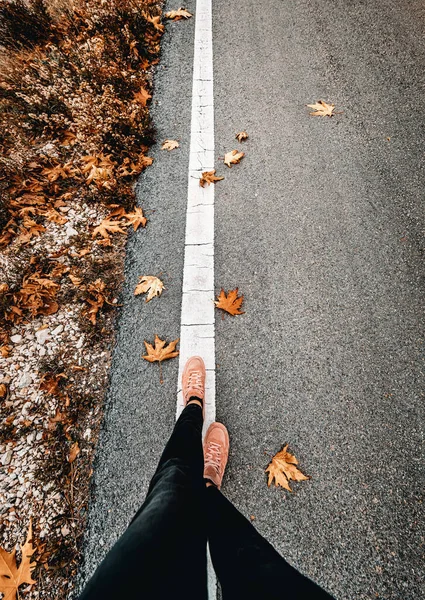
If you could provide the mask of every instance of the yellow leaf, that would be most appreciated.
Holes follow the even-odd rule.
[[[171,342],[167,346],[165,341],[161,340],[156,334],[155,339],[154,346],[145,341],[144,342],[146,348],[147,354],[141,357],[150,362],[161,362],[168,359],[178,356],[179,352],[175,350],[177,344],[179,340],[179,338]]]
[[[233,316],[237,315],[244,314],[244,312],[240,310],[244,297],[242,294],[239,298],[238,296],[238,288],[228,292],[227,296],[222,288],[215,305],[216,307],[227,312]]]
[[[30,522],[27,537],[23,546],[21,546],[21,551],[22,559],[18,568],[16,561],[16,548],[10,553],[0,547],[0,592],[3,593],[3,600],[15,600],[18,596],[18,587],[23,584],[33,584],[37,582],[32,579],[31,573],[35,566],[35,562],[31,558],[35,550],[32,544],[32,523]]]
[[[294,455],[293,455],[287,451],[288,445],[287,443],[272,459],[265,471],[268,473],[268,486],[270,487],[274,480],[276,487],[280,486],[289,491],[292,491],[288,481],[301,481],[310,479],[297,468],[298,462]]]
[[[247,131],[243,131],[238,133],[237,132],[236,136],[235,136],[238,141],[241,142],[249,138]]]
[[[205,187],[205,185],[209,185],[212,183],[216,184],[216,182],[224,179],[224,177],[217,177],[215,176],[216,170],[212,170],[214,171],[207,171],[203,172],[199,182],[201,187]]]
[[[160,296],[164,288],[163,282],[158,278],[154,276],[141,276],[139,282],[134,291],[134,295],[138,295],[148,293],[146,299],[146,303],[156,296]]]
[[[179,147],[179,143],[177,141],[173,140],[165,140],[162,145],[161,150],[166,150],[170,151]]]
[[[238,164],[245,154],[242,152],[238,152],[237,150],[233,150],[225,154],[224,159],[224,164],[228,166],[230,169],[232,164]]]
[[[192,14],[182,7],[177,10],[173,10],[166,13],[165,12],[165,16],[167,19],[176,20],[187,19],[193,16]]]
[[[335,106],[334,104],[328,104],[321,100],[320,100],[316,103],[307,105],[308,107],[313,109],[314,112],[311,112],[310,115],[315,116],[327,116],[332,117]]]

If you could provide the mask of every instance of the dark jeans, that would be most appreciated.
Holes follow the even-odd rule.
[[[206,488],[203,478],[202,411],[198,405],[189,405],[183,411],[165,448],[143,504],[124,533],[104,559],[80,596],[80,600],[122,600],[147,599],[158,600],[174,598],[189,600],[207,599],[206,543],[208,538],[212,560],[225,600],[284,600],[332,600],[331,596],[290,566],[221,493],[213,486]]]

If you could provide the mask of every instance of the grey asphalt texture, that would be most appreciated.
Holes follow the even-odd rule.
[[[234,2],[215,0],[213,20],[216,164],[225,179],[216,185],[215,281],[217,290],[238,287],[245,296],[243,317],[216,316],[217,416],[230,430],[231,450],[223,491],[289,561],[341,600],[416,600],[425,598],[424,443],[424,322],[423,318],[424,168],[424,4],[418,1],[370,0],[274,0]],[[129,238],[123,301],[102,433],[97,454],[81,582],[88,576],[123,530],[142,501],[175,417],[178,360],[163,364],[164,383],[160,385],[158,368],[141,360],[144,339],[152,341],[156,333],[170,341],[179,336],[190,122],[194,21],[167,23],[162,58],[156,73],[153,112],[159,140],[179,139],[181,148],[169,153],[153,148],[154,165],[141,176],[137,195],[149,219],[148,227]],[[294,494],[267,487],[264,471],[270,457],[287,441],[311,480],[294,485]],[[132,294],[140,274],[161,274],[167,287],[161,298],[147,304]],[[310,117],[305,105],[321,99],[334,103],[341,113],[330,119]],[[228,170],[218,159],[234,147],[247,152],[241,163]],[[235,133],[246,128],[250,137],[243,145],[234,141]],[[196,4],[191,0],[184,6],[194,13]]]

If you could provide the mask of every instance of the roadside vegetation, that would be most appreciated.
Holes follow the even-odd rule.
[[[32,520],[33,567],[32,576],[38,584],[27,591],[25,578],[19,584],[19,597],[66,599],[80,559],[94,449],[97,438],[123,268],[124,246],[128,230],[142,230],[148,223],[141,206],[136,206],[134,187],[137,176],[153,162],[147,152],[155,137],[149,111],[152,89],[152,68],[158,61],[163,30],[161,5],[151,0],[1,0],[0,5],[0,456],[3,469],[0,478],[0,560],[20,541],[23,545]]]

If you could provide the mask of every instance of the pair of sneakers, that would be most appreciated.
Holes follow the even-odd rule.
[[[204,453],[204,479],[209,481],[219,489],[221,488],[222,481],[228,458],[229,448],[229,436],[226,428],[222,423],[214,422],[209,427],[206,434],[203,447]],[[205,379],[206,373],[204,361],[201,357],[197,356],[190,357],[185,366],[182,377],[182,390],[184,403],[185,407],[191,400],[202,405],[203,415],[205,419]]]

